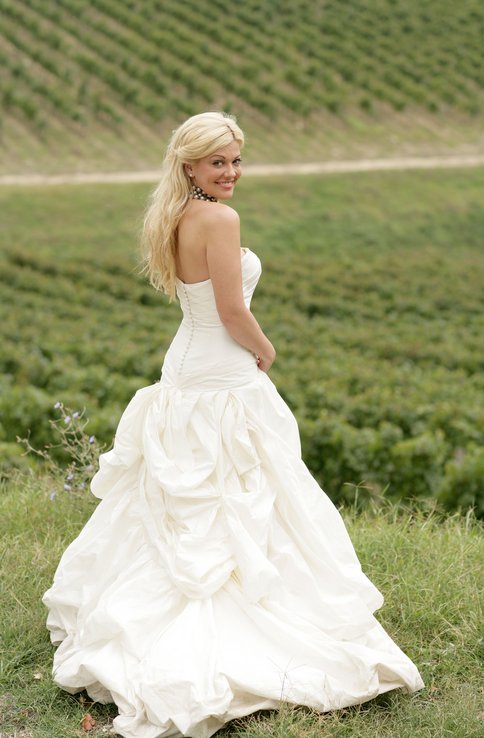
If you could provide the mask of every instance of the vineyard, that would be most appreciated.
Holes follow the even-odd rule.
[[[252,303],[255,314],[277,348],[278,356],[270,374],[299,420],[305,462],[331,497],[337,502],[438,497],[447,507],[478,505],[482,514],[483,435],[482,398],[482,293],[481,284],[483,215],[482,202],[483,172],[478,171],[381,173],[242,182],[235,204],[242,217],[244,243],[261,256],[263,273]],[[89,433],[109,445],[122,410],[136,390],[159,379],[163,356],[181,318],[177,304],[170,305],[136,273],[136,234],[147,193],[146,185],[97,187],[3,189],[0,193],[5,249],[1,259],[1,341],[0,441],[5,465],[29,463],[14,438],[28,435],[36,448],[53,441],[50,420],[59,418],[56,402],[80,412],[85,407]]]
[[[262,3],[251,0],[228,4],[218,0],[95,0],[0,0],[0,62],[2,69],[0,97],[4,113],[0,130],[0,145],[2,166],[32,166],[43,150],[50,169],[93,147],[92,157],[106,157],[105,148],[118,147],[128,162],[133,151],[142,157],[144,147],[151,151],[151,164],[157,164],[161,155],[160,139],[182,118],[204,109],[223,109],[237,113],[260,146],[254,150],[261,159],[277,155],[276,139],[294,145],[286,156],[312,155],[333,140],[331,131],[340,129],[342,140],[367,128],[372,135],[400,120],[401,131],[411,119],[428,120],[437,130],[453,120],[459,129],[476,126],[483,101],[482,35],[484,7],[478,0],[456,3],[451,0],[404,0],[350,0],[284,0]]]

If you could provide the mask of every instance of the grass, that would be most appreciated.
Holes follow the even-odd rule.
[[[479,449],[482,445],[482,387],[482,291],[481,287],[484,167],[471,170],[384,172],[288,178],[242,179],[233,205],[241,212],[243,242],[261,257],[263,272],[253,300],[253,310],[279,352],[270,374],[300,421],[305,459],[333,500],[348,495],[351,485],[367,479],[381,490],[389,483],[390,496],[437,494],[444,478],[452,481],[445,495],[471,504],[478,485]],[[54,416],[53,405],[58,399],[74,409],[86,407],[92,433],[109,444],[124,405],[137,388],[158,380],[164,353],[179,323],[179,306],[169,304],[134,273],[137,229],[148,191],[147,185],[98,185],[42,188],[0,188],[2,243],[0,279],[6,300],[0,310],[1,357],[0,442],[11,442],[31,430],[35,446],[51,440],[48,420]],[[458,492],[458,478],[474,478],[474,491]],[[455,462],[462,460],[462,449],[469,453],[465,474],[461,465],[454,475]]]
[[[385,595],[385,603],[377,618],[417,665],[427,686],[411,696],[395,691],[359,706],[319,715],[307,709],[284,707],[280,712],[260,713],[230,724],[219,735],[224,738],[438,738],[478,738],[482,725],[479,717],[481,676],[478,654],[480,613],[479,574],[483,554],[482,535],[472,515],[442,518],[434,512],[411,512],[388,505],[385,509],[369,509],[359,516],[348,508],[342,513],[365,571]],[[91,738],[104,736],[116,712],[114,706],[92,705],[85,696],[72,696],[56,688],[49,677],[53,650],[45,626],[45,610],[39,599],[49,584],[61,553],[78,532],[96,505],[91,495],[75,496],[60,492],[51,500],[51,491],[58,484],[49,477],[26,476],[3,483],[0,492],[1,616],[0,735],[4,738],[74,738],[82,734],[79,723],[87,711],[98,721]]]

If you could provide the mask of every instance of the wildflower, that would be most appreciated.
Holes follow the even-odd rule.
[[[66,478],[67,478],[68,481],[72,480],[74,477],[73,473],[69,473]]]
[[[95,436],[93,435],[92,434],[89,438],[89,443],[92,444],[95,440]]]
[[[54,408],[57,409],[61,407],[61,403],[62,402],[58,401],[54,404]]]
[[[68,415],[66,415],[64,419],[64,421],[66,424],[70,423],[71,417]]]
[[[81,489],[83,489],[85,486],[85,481],[83,481],[82,483],[81,481],[80,488]]]
[[[54,500],[56,496],[56,492],[54,491],[52,491],[49,496],[49,498],[52,502]]]
[[[71,489],[71,485],[67,483],[66,484],[65,482],[63,486],[65,490],[69,490]]]
[[[94,465],[90,464],[85,467],[86,471],[92,471],[94,467],[92,466]]]
[[[78,418],[80,413],[77,411],[75,412],[74,412],[72,417],[74,418]]]

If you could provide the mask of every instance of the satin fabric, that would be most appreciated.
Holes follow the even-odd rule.
[[[57,646],[52,671],[55,683],[72,694],[85,688],[92,699],[118,705],[114,728],[124,738],[209,737],[230,720],[260,709],[276,708],[284,701],[326,711],[363,702],[399,686],[412,693],[424,686],[418,670],[379,624],[373,614],[383,603],[383,596],[363,572],[340,514],[303,463],[297,421],[267,374],[259,369],[253,354],[233,340],[219,318],[211,280],[186,285],[177,279],[177,293],[184,317],[165,356],[160,381],[137,391],[120,418],[112,449],[100,456],[100,466],[91,483],[92,493],[101,500],[89,521],[61,557],[52,586],[43,596],[51,639]],[[241,253],[244,299],[248,307],[261,272],[260,259],[248,248]]]

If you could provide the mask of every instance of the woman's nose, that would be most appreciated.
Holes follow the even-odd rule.
[[[231,178],[237,178],[238,174],[238,172],[237,168],[234,164],[230,163],[229,163],[227,168],[226,171],[226,176],[230,177]]]

